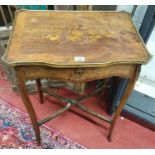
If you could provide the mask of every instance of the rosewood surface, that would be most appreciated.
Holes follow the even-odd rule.
[[[145,63],[149,60],[149,55],[130,18],[130,14],[123,12],[78,12],[74,11],[68,12],[46,11],[18,11],[14,22],[14,26],[11,37],[10,43],[7,54],[5,55],[5,59],[10,65],[14,66],[18,65],[37,64],[46,65],[56,67],[78,67],[76,66],[89,67],[104,66],[109,64],[128,63],[133,63],[138,64]]]

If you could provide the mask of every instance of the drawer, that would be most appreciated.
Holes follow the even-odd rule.
[[[22,72],[23,76],[26,80],[39,78],[43,78],[59,80],[66,81],[76,82],[89,81],[106,78],[108,77],[115,76],[121,77],[130,78],[133,72],[135,65],[113,65],[109,66],[103,67],[94,68],[96,67],[78,68],[56,68],[44,66],[27,66],[17,67],[16,70]]]

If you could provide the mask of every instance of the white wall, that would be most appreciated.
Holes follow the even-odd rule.
[[[117,9],[115,10],[120,11],[126,11],[130,13],[132,12],[133,5],[117,5]]]
[[[140,76],[142,76],[155,82],[155,26],[153,30],[153,31],[148,41],[147,46],[148,51],[150,52],[153,57],[152,58],[150,62],[146,65],[144,65],[142,66]]]

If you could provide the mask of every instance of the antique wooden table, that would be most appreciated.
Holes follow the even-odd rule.
[[[61,12],[51,11],[30,11],[22,10],[17,12],[7,51],[2,59],[15,69],[18,81],[19,90],[23,101],[31,118],[37,141],[40,145],[40,135],[39,126],[60,114],[72,105],[76,106],[82,110],[87,112],[110,123],[110,127],[108,137],[111,141],[112,132],[117,119],[125,103],[133,88],[142,64],[148,62],[150,56],[145,47],[132,22],[128,13],[122,12],[83,12],[65,11]],[[36,79],[40,96],[40,102],[43,103],[43,91],[45,91],[41,86],[40,79],[45,78],[79,83],[106,78],[116,76],[129,79],[128,85],[125,92],[115,113],[111,120],[94,112],[81,104],[80,102],[93,95],[101,89],[99,88],[87,96],[82,97],[76,100],[67,99],[55,93],[50,94],[54,96],[66,103],[65,107],[54,113],[41,121],[37,121],[36,115],[26,90],[25,84],[25,80],[29,80]]]

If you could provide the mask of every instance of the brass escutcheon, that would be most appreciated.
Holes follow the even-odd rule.
[[[79,68],[75,70],[74,73],[75,77],[78,79],[83,75],[84,71],[82,68]]]

